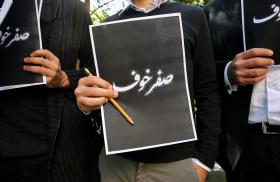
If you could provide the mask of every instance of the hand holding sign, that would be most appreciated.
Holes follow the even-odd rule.
[[[52,88],[62,88],[66,87],[70,85],[70,83],[66,74],[63,70],[61,70],[60,60],[53,54],[50,51],[46,50],[35,50],[31,55],[31,57],[24,58],[24,62],[28,64],[35,64],[33,65],[24,66],[23,69],[30,72],[39,74],[44,75],[47,77],[47,87]]]
[[[231,83],[240,86],[245,86],[243,85],[253,84],[257,83],[265,78],[268,71],[267,65],[268,66],[270,66],[274,64],[273,60],[269,58],[263,58],[266,57],[270,57],[274,54],[271,50],[262,48],[254,48],[241,53],[237,54],[230,65],[228,69],[228,73],[229,79]]]
[[[2,7],[0,9],[0,25],[1,25],[9,11],[13,3],[13,0],[4,0]]]

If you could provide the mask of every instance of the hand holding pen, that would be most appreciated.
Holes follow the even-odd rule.
[[[112,89],[112,85],[106,81],[98,77],[94,76],[90,73],[88,69],[83,70],[90,76],[80,79],[79,84],[76,90],[75,89],[75,94],[77,98],[78,105],[79,105],[81,110],[85,112],[90,112],[94,110],[101,108],[99,107],[105,104],[109,101],[111,102],[124,117],[130,124],[134,125],[133,121],[132,120],[129,116],[119,105],[113,98],[117,98],[119,93],[113,90]]]

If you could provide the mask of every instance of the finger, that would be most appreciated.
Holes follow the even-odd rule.
[[[31,53],[31,56],[34,57],[44,57],[51,61],[55,60],[57,61],[58,59],[55,55],[48,50],[44,49],[40,49],[38,50],[37,50]]]
[[[81,97],[77,97],[77,102],[80,106],[85,107],[87,107],[89,109],[96,108],[101,106],[107,103],[108,103],[108,99],[104,97],[100,97],[96,98],[92,97],[87,97],[79,96]]]
[[[79,85],[90,86],[97,86],[101,88],[110,89],[112,88],[112,85],[108,82],[99,77],[95,76],[89,76],[81,79],[80,78]]]
[[[49,51],[45,49],[41,50],[37,50],[35,51],[30,55],[33,57],[43,57],[45,58],[45,62],[42,64],[44,64],[43,66],[47,68],[51,69],[55,71],[59,70],[60,66],[60,64],[59,60],[54,54]]]
[[[82,86],[78,87],[75,91],[75,94],[79,96],[94,97],[101,97],[112,98],[116,98],[118,96],[118,92],[115,91],[111,89],[105,89],[97,87],[91,87]]]
[[[242,85],[255,84],[261,81],[266,78],[266,75],[264,75],[259,77],[253,78],[244,78],[240,79],[240,81],[239,85],[244,86]]]
[[[22,68],[26,71],[38,74],[47,76],[48,77],[53,77],[57,74],[55,72],[49,69],[39,66],[25,66]]]
[[[268,68],[259,68],[255,69],[250,69],[244,70],[244,74],[242,76],[245,78],[256,78],[267,74],[268,70]]]
[[[59,71],[60,69],[60,63],[55,61],[50,61],[52,60],[45,59],[44,65],[43,66],[54,71],[55,72]]]
[[[43,65],[45,61],[46,60],[42,57],[26,57],[25,59],[24,57],[24,62],[28,64],[31,64],[43,66]]]
[[[248,59],[256,57],[271,57],[273,55],[273,51],[269,49],[263,48],[252,48],[254,49],[250,49],[240,54],[239,57],[240,55],[242,59]]]
[[[31,64],[43,66],[43,67],[48,68],[54,70],[56,70],[58,68],[57,64],[49,61],[49,60],[42,57],[28,57],[24,59],[24,62],[28,64]]]
[[[80,107],[81,111],[86,112],[91,112],[91,111],[100,109],[100,106],[95,107],[91,107],[83,106],[79,105],[79,109]]]
[[[24,60],[25,63],[31,64],[40,65],[47,68],[51,69],[55,71],[59,70],[60,64],[59,62],[55,61],[51,61],[48,59],[43,58],[45,57],[26,57]]]
[[[274,64],[274,61],[273,60],[269,58],[264,58],[259,57],[255,58],[247,59],[247,60],[243,62],[243,67],[245,68],[249,68],[264,67],[270,66]]]

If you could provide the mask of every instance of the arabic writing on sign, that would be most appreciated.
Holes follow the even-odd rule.
[[[7,48],[13,44],[13,43],[21,41],[25,41],[25,40],[29,39],[30,35],[31,34],[27,32],[21,33],[20,34],[20,29],[18,28],[16,28],[13,34],[10,30],[10,26],[6,27],[6,31],[4,31],[0,30],[0,46],[5,46],[5,48]]]
[[[9,11],[13,3],[13,0],[4,0],[4,1],[0,9],[0,25],[1,25]]]
[[[157,76],[154,80],[153,78],[155,77],[151,75],[151,71],[150,69],[146,69],[145,72],[145,74],[142,78],[141,75],[134,70],[131,72],[131,76],[135,77],[134,78],[134,82],[131,84],[127,86],[121,87],[116,85],[116,83],[113,83],[113,89],[119,92],[126,92],[138,87],[138,92],[142,92],[145,88],[147,88],[144,95],[147,96],[153,93],[154,89],[157,88],[158,88],[171,84],[174,78],[174,74],[170,74],[164,77],[163,75],[162,77],[163,72],[159,69],[157,72]]]
[[[278,22],[280,19],[280,7],[275,5],[274,3],[272,6],[271,4],[271,9],[273,10],[273,14],[270,15],[266,17],[261,19],[256,19],[258,18],[254,17],[253,22],[256,24],[264,23],[272,19],[277,16],[276,22]]]

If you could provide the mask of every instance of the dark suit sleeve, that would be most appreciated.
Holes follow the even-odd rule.
[[[78,70],[67,70],[65,71],[71,84],[71,87],[75,89],[77,87],[79,79],[83,77],[88,76],[84,73],[83,69],[86,67],[88,68],[93,72],[91,73],[95,73],[95,71],[93,61],[93,57],[91,44],[89,31],[89,27],[92,23],[88,10],[86,8],[83,3],[79,2],[80,7],[79,5],[77,12],[77,13],[79,13],[74,15],[79,17],[78,23],[79,22],[80,22],[78,26],[82,27],[81,28],[79,32],[81,36],[80,46],[79,47],[78,58],[80,62],[80,69]],[[78,25],[73,25],[76,26]]]
[[[215,63],[209,33],[207,22],[205,17],[203,11],[201,11],[200,17],[197,23],[199,24],[199,30],[196,35],[196,45],[194,49],[193,57],[194,61],[194,93],[197,111],[196,112],[196,119],[198,139],[196,143],[197,151],[196,158],[209,167],[212,168],[214,165],[218,151],[219,145],[219,136],[221,131],[220,120],[220,99],[217,79],[216,76]]]

